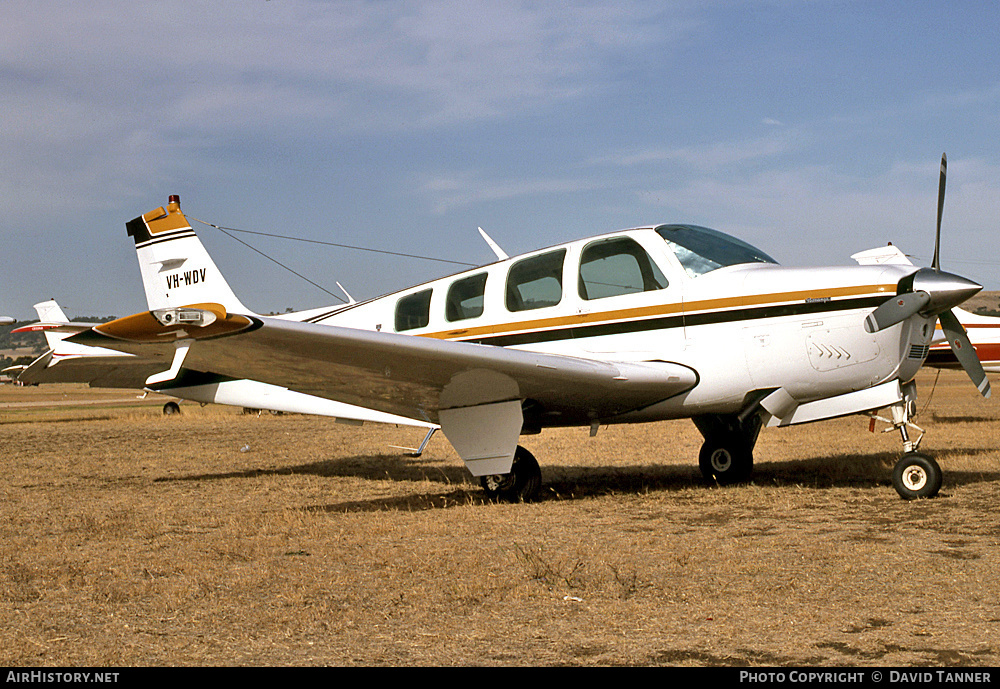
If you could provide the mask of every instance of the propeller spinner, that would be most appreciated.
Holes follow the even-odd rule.
[[[866,318],[865,327],[868,332],[878,332],[918,314],[925,317],[937,317],[954,355],[984,397],[990,397],[990,384],[976,352],[959,320],[951,310],[981,290],[982,286],[965,278],[941,271],[940,266],[940,232],[944,201],[947,161],[943,153],[941,164],[934,254],[931,268],[922,268],[900,281],[896,298],[885,301]]]

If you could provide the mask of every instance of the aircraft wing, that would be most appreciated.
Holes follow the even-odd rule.
[[[587,425],[658,402],[695,387],[698,373],[685,366],[667,362],[612,362],[396,334],[225,313],[222,306],[205,304],[198,307],[141,313],[97,326],[69,338],[69,342],[112,349],[160,360],[164,384],[185,369],[256,380],[312,395],[437,424],[443,411],[518,401],[524,409],[524,425],[545,420],[544,425]]]

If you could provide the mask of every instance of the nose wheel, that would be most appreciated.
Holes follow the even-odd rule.
[[[910,420],[915,413],[916,405],[916,395],[915,386],[911,383],[904,387],[904,400],[890,407],[891,419],[885,419],[872,413],[872,429],[877,419],[893,425],[885,431],[898,430],[903,443],[904,453],[895,465],[892,475],[893,486],[902,499],[910,500],[935,497],[939,492],[942,485],[943,475],[939,465],[931,456],[917,451],[924,432]],[[914,428],[919,434],[915,439],[911,439],[907,428]]]
[[[909,500],[924,498],[931,498],[937,495],[942,485],[942,472],[938,464],[932,457],[916,452],[910,452],[903,455],[895,466],[892,476],[893,485],[898,494],[904,499]]]

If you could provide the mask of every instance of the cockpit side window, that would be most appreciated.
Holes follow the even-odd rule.
[[[512,312],[536,309],[557,305],[562,299],[562,272],[566,249],[554,251],[524,259],[514,264],[508,274],[505,298],[507,309]]]
[[[656,228],[656,232],[662,237],[682,265],[689,276],[696,277],[726,266],[750,263],[766,263],[777,264],[775,260],[762,251],[738,239],[711,229],[690,225],[664,225]]]
[[[663,289],[668,286],[668,281],[643,248],[631,238],[622,236],[593,242],[584,247],[581,255],[579,279],[579,293],[581,298],[589,300]]]
[[[473,318],[480,316],[484,313],[484,298],[487,273],[482,273],[457,280],[449,287],[446,300],[445,314],[447,321],[451,322]]]
[[[400,298],[397,302],[395,312],[395,328],[396,332],[426,327],[429,323],[430,306],[432,290],[428,289]]]

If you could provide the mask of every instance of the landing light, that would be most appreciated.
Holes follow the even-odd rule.
[[[184,325],[192,325],[198,327],[205,327],[216,321],[217,317],[213,312],[205,310],[196,309],[174,308],[160,309],[152,311],[153,316],[160,324],[165,326]]]

